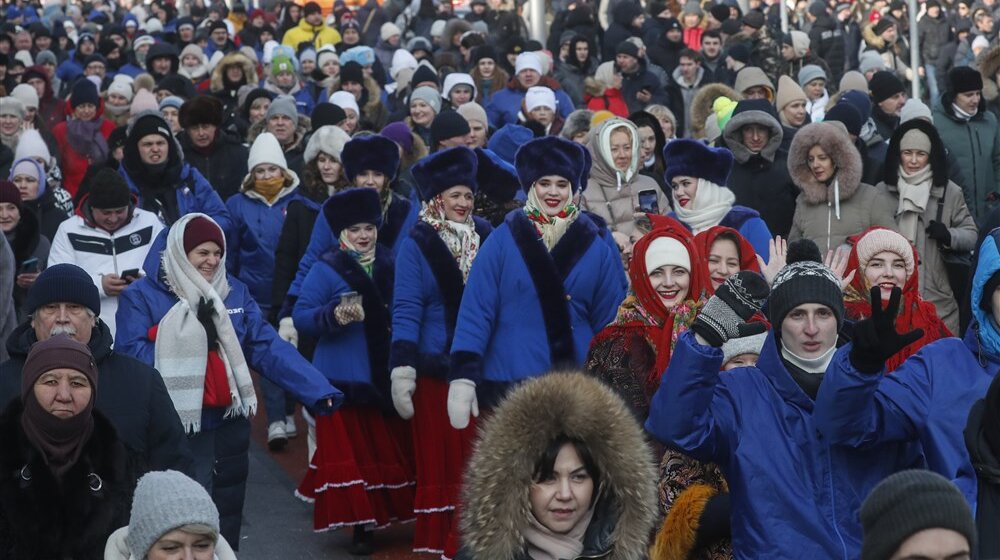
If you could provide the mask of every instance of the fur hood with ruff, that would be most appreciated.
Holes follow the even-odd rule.
[[[460,524],[464,551],[474,559],[510,560],[524,557],[526,544],[523,534],[529,523],[530,509],[529,492],[537,459],[542,456],[550,441],[562,434],[586,443],[601,474],[602,500],[611,500],[610,515],[618,514],[609,541],[613,545],[607,558],[611,560],[639,560],[647,557],[650,533],[657,516],[656,471],[652,453],[635,418],[620,397],[594,377],[578,372],[559,372],[532,379],[519,386],[495,409],[495,414],[484,421],[465,477]],[[591,524],[599,522],[596,514]]]
[[[715,100],[720,97],[725,97],[738,102],[743,96],[730,86],[720,83],[713,83],[704,86],[699,89],[693,98],[690,109],[691,121],[689,125],[692,138],[701,139],[706,138],[705,123],[713,111],[713,105]]]
[[[793,181],[799,188],[806,202],[812,205],[823,204],[832,200],[834,185],[833,180],[828,186],[816,180],[808,166],[808,152],[815,145],[820,145],[833,161],[835,168],[835,176],[839,181],[839,198],[841,202],[850,199],[861,185],[862,163],[860,155],[843,128],[829,123],[812,123],[801,128],[792,140],[787,161],[789,174]]]
[[[243,70],[244,76],[248,77],[247,83],[256,87],[260,81],[260,77],[257,72],[256,65],[246,56],[239,52],[233,52],[224,56],[214,68],[211,74],[210,90],[213,92],[223,91],[225,88],[223,79],[225,68],[231,64],[240,64]]]
[[[784,132],[780,123],[773,115],[759,110],[750,110],[734,114],[727,123],[722,136],[726,146],[731,150],[737,163],[744,164],[754,155],[742,142],[741,130],[745,125],[756,124],[767,126],[770,130],[771,134],[768,142],[760,152],[760,156],[773,163],[776,154],[783,140]]]
[[[1000,69],[1000,44],[985,51],[979,56],[978,65],[983,81],[983,97],[988,101],[993,101],[1000,97],[1000,92],[996,80],[996,74]]]
[[[370,76],[365,76],[363,86],[367,93],[367,100],[364,106],[360,107],[361,112],[365,114],[358,117],[374,114],[378,109],[381,104],[381,89],[375,79]],[[328,96],[340,90],[341,82],[339,77],[332,81],[327,91]]]

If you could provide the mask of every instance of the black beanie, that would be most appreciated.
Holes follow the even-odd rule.
[[[967,66],[953,67],[949,72],[948,76],[951,93],[955,94],[982,90],[984,86],[982,76],[979,71]]]
[[[848,102],[838,102],[825,114],[824,121],[834,121],[842,123],[850,134],[854,136],[859,136],[863,125],[862,116],[855,107]]]
[[[746,64],[749,62],[750,54],[750,50],[745,43],[738,43],[729,48],[727,55],[737,61]]]
[[[730,17],[730,9],[728,6],[721,4],[717,4],[711,7],[709,11],[716,20],[720,22],[724,21]]]
[[[358,63],[354,61],[349,61],[342,66],[339,76],[340,82],[342,84],[349,82],[360,84],[364,84],[364,80],[363,67]]]
[[[114,129],[109,136],[107,143],[109,150],[113,150],[124,146],[127,136],[127,126],[123,125]]]
[[[924,470],[906,470],[887,477],[877,485],[863,502],[860,512],[863,535],[861,560],[885,560],[891,557],[906,539],[922,530],[939,528],[953,530],[961,534],[968,540],[970,551],[976,551],[976,527],[971,510],[962,493],[951,481],[936,473]]]
[[[874,27],[874,31],[876,35],[880,35],[890,28],[895,25],[893,21],[887,18],[883,18],[878,21]]]
[[[786,316],[797,306],[809,303],[824,305],[832,310],[837,320],[838,328],[843,325],[845,311],[843,293],[840,285],[840,281],[830,269],[821,263],[810,260],[804,260],[786,265],[775,277],[767,304],[768,319],[776,330],[780,330],[780,326]]]
[[[327,101],[316,105],[310,116],[312,132],[314,132],[323,126],[341,124],[347,117],[346,112],[340,107]]]
[[[150,112],[139,117],[129,130],[128,137],[128,142],[137,145],[140,140],[147,135],[156,134],[163,136],[168,142],[168,146],[173,140],[169,126],[159,113]]]
[[[74,109],[80,105],[88,103],[98,106],[100,100],[97,89],[93,82],[86,78],[80,78],[72,88],[70,99],[70,106]]]
[[[95,315],[100,315],[101,307],[99,292],[90,274],[74,264],[63,263],[50,266],[40,273],[28,292],[25,307],[26,313],[34,313],[39,307],[52,303],[66,302],[79,304],[93,311]]]
[[[425,64],[420,64],[414,73],[410,81],[412,90],[414,89],[420,84],[424,82],[432,82],[438,85],[438,77],[435,71],[430,67]]]
[[[617,47],[616,54],[622,54],[630,56],[637,59],[640,59],[639,47],[630,41],[622,41]]]
[[[891,71],[882,70],[875,73],[869,82],[869,88],[872,99],[877,104],[899,93],[905,93],[905,87],[899,78]]]
[[[126,207],[130,205],[131,199],[129,188],[120,174],[110,168],[105,167],[98,171],[91,182],[90,194],[87,199],[91,208],[104,209],[113,209]]]
[[[458,113],[454,111],[445,111],[436,116],[431,125],[431,139],[434,148],[440,141],[469,134],[471,130],[467,120]]]

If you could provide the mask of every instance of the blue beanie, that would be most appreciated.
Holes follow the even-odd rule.
[[[41,272],[27,294],[26,309],[27,313],[33,313],[40,307],[51,303],[68,302],[83,305],[99,316],[101,309],[100,295],[98,289],[90,275],[80,267],[72,264],[65,263],[51,266]]]
[[[513,164],[515,160],[515,155],[519,147],[533,139],[534,135],[530,129],[519,125],[511,124],[507,124],[498,130],[490,137],[487,148],[509,164]]]
[[[720,186],[725,186],[733,164],[733,156],[731,151],[725,148],[712,148],[699,141],[687,139],[676,139],[668,144],[664,149],[663,154],[666,167],[664,178],[669,188],[673,178],[677,176],[684,176],[703,179]]]
[[[870,96],[866,93],[860,91],[852,90],[843,93],[840,102],[844,102],[848,103],[854,107],[862,117],[862,122],[866,122],[871,116],[872,108],[872,104]]]

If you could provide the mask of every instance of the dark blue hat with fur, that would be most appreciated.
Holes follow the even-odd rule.
[[[364,223],[370,223],[380,228],[382,224],[382,212],[381,201],[377,190],[370,188],[352,188],[340,192],[329,198],[323,205],[323,212],[334,238],[338,238],[342,230],[354,225]]]
[[[545,136],[533,140],[523,145],[515,154],[515,166],[523,191],[527,192],[538,179],[545,176],[554,175],[568,179],[575,194],[582,188],[583,173],[588,161],[585,148],[579,144],[556,136]]]
[[[520,186],[516,171],[512,164],[505,161],[492,150],[476,147],[475,151],[478,161],[478,169],[477,180],[480,189],[489,199],[498,204],[502,204],[514,199]]]
[[[435,153],[422,159],[411,168],[422,201],[429,201],[446,190],[458,185],[467,186],[475,193],[478,189],[477,179],[478,167],[477,155],[473,150],[466,147],[453,147]]]
[[[672,141],[665,146],[663,154],[666,167],[664,178],[668,186],[674,177],[684,176],[704,179],[717,185],[725,186],[733,164],[734,159],[731,151],[725,148],[712,148],[699,141],[687,139],[678,139]]]
[[[400,160],[399,146],[388,138],[378,135],[368,135],[354,138],[345,144],[341,156],[347,178],[352,184],[357,175],[366,170],[374,170],[382,173],[390,180],[394,179],[398,171]]]

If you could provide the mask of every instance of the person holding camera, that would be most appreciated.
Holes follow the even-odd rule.
[[[99,170],[95,176],[89,193],[83,197],[74,216],[61,223],[54,237],[48,260],[49,265],[64,263],[74,264],[89,272],[101,295],[101,315],[113,337],[116,329],[115,316],[118,305],[118,296],[131,282],[143,276],[142,266],[153,241],[164,227],[162,223],[154,213],[137,207],[136,202],[123,178],[111,168]]]

